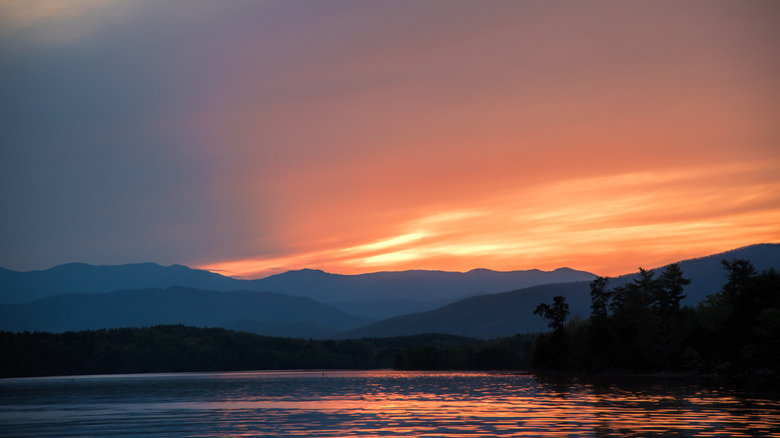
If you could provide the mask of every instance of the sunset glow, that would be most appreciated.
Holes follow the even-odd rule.
[[[511,270],[523,265],[549,270],[569,264],[561,254],[578,254],[576,268],[612,275],[630,272],[639,266],[654,267],[675,261],[743,246],[777,233],[780,218],[780,182],[752,185],[748,180],[763,172],[769,174],[780,172],[780,163],[755,163],[676,172],[629,174],[571,180],[524,192],[522,197],[507,195],[481,204],[483,210],[475,211],[458,210],[446,211],[404,222],[399,228],[403,234],[344,249],[335,244],[329,249],[292,255],[282,260],[258,258],[204,266],[208,269],[239,276],[263,276],[282,268],[320,267],[331,272],[356,273],[379,270],[430,269],[468,270],[474,268],[475,260],[489,260],[494,269]],[[733,180],[746,180],[743,186],[733,186]]]
[[[8,67],[0,86],[7,108],[3,108],[2,245],[0,266],[24,271],[77,261],[103,265],[138,262],[177,263],[250,279],[294,269],[309,268],[344,274],[413,269],[464,271],[479,268],[502,270],[574,268],[612,276],[759,243],[780,243],[780,56],[778,52],[780,5],[771,1],[537,3],[506,1],[357,2],[240,1],[104,2],[40,0],[33,9],[24,2],[0,2],[0,63]]]

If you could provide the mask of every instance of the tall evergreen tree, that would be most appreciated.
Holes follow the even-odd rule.
[[[608,314],[608,304],[611,298],[612,293],[606,289],[609,281],[609,277],[599,277],[590,282],[590,289],[592,316],[594,318],[606,318]]]
[[[622,368],[638,370],[646,369],[654,366],[653,362],[657,359],[658,355],[654,343],[656,333],[659,329],[657,318],[653,313],[650,306],[659,286],[659,282],[653,270],[646,270],[640,267],[638,276],[634,280],[615,290],[613,328],[616,333],[617,360]]]
[[[757,276],[757,272],[751,262],[747,260],[740,260],[734,259],[730,262],[724,259],[722,263],[728,272],[727,276],[728,282],[723,286],[722,291],[723,297],[727,303],[735,307],[738,318],[747,319],[754,317],[757,312],[757,307],[756,296],[753,283],[753,279]]]
[[[656,312],[663,315],[677,314],[680,311],[680,301],[686,297],[683,293],[684,287],[690,284],[691,280],[683,277],[683,273],[678,264],[674,263],[664,268],[659,279],[660,283],[660,287],[655,289],[656,296],[653,302]]]
[[[639,270],[639,277],[635,279],[633,283],[628,283],[628,295],[629,307],[634,311],[643,311],[647,309],[658,294],[660,288],[660,284],[659,280],[655,278],[655,272],[652,270],[646,270],[640,267]]]
[[[683,343],[680,322],[681,313],[680,302],[685,296],[684,287],[692,281],[683,277],[683,272],[677,263],[668,265],[664,268],[658,280],[659,285],[656,289],[652,307],[653,311],[660,317],[660,324],[657,335],[656,348],[659,352],[659,356],[663,359],[663,366],[667,369],[679,368],[682,354],[682,347]]]
[[[551,306],[545,303],[540,304],[534,311],[534,314],[540,315],[543,319],[548,320],[548,325],[553,331],[551,335],[543,335],[538,339],[534,349],[535,363],[546,368],[557,369],[568,369],[570,365],[569,350],[568,341],[565,329],[566,320],[570,312],[564,296],[555,296],[553,299],[553,305]]]

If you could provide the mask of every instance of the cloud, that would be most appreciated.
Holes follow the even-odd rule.
[[[774,53],[777,7],[726,2],[700,4],[609,3],[603,8],[573,2],[562,8],[544,3],[496,2],[487,7],[461,2],[400,4],[393,2],[46,2],[26,9],[16,2],[5,2],[0,35],[0,95],[13,104],[0,106],[3,140],[0,200],[3,206],[0,265],[37,268],[77,260],[99,263],[146,261],[193,264],[251,276],[304,266],[345,272],[398,268],[472,269],[475,256],[487,268],[556,267],[584,260],[609,273],[635,260],[671,256],[673,236],[695,252],[778,238],[771,221],[776,210],[780,63]],[[601,266],[593,259],[604,254],[619,254]]]
[[[640,257],[644,266],[657,266],[687,257],[711,253],[759,242],[780,240],[780,182],[766,183],[766,176],[780,172],[780,161],[735,163],[721,166],[684,168],[671,171],[628,173],[556,181],[516,195],[505,194],[483,202],[483,210],[473,211],[450,208],[397,225],[400,234],[360,245],[301,254],[286,258],[284,262],[293,267],[326,267],[336,272],[353,273],[365,270],[438,269],[468,270],[477,267],[474,261],[488,260],[492,268],[505,270],[538,268],[551,269],[576,263],[575,268],[591,270],[604,275],[618,275],[635,269]],[[250,275],[268,275],[262,259],[254,259]],[[237,261],[230,267],[240,273],[241,264]],[[561,254],[578,254],[573,260]],[[276,259],[268,261],[276,268]]]
[[[27,40],[42,44],[74,44],[119,20],[127,19],[134,11],[134,2],[127,0],[39,0],[34,1],[16,0],[1,0],[0,5],[0,25],[4,30],[0,31],[0,38],[20,37]]]

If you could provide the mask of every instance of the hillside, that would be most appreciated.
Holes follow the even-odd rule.
[[[291,271],[251,282],[263,289],[285,294],[307,296],[326,303],[351,301],[403,300],[430,302],[440,300],[460,299],[474,295],[512,290],[540,284],[590,280],[595,278],[595,274],[566,268],[560,268],[553,271],[530,270],[502,272],[483,269],[476,269],[465,273],[453,272],[416,270],[396,272],[382,272],[353,275],[344,275],[332,274],[317,270],[309,270]]]
[[[29,302],[0,305],[0,330],[60,331],[130,326],[149,326],[159,324],[184,324],[196,326],[216,326],[268,335],[311,338],[415,335],[432,332],[486,338],[546,330],[544,320],[532,314],[535,307],[557,295],[566,296],[573,316],[587,317],[590,312],[589,283],[594,275],[564,268],[552,272],[532,271],[501,272],[478,270],[462,273],[427,271],[392,272],[345,276],[310,270],[294,271],[260,280],[239,280],[176,265],[168,267],[148,264],[109,267],[71,264],[49,270],[26,273],[0,272],[3,296],[18,295],[25,280],[35,295],[53,290],[85,290],[131,283],[180,281],[203,282],[223,287],[242,286],[273,289],[272,293],[249,289],[233,292],[178,286],[132,288],[104,293],[64,293]],[[709,294],[719,291],[726,279],[721,259],[749,259],[759,271],[772,267],[780,268],[780,244],[763,244],[679,263],[685,276],[694,280],[686,287],[684,304],[694,306]],[[306,293],[331,299],[350,297],[354,299],[327,304],[299,295]],[[632,280],[633,274],[611,279],[610,288]],[[527,283],[557,279],[562,281],[523,287]],[[457,300],[470,290],[473,296]],[[565,281],[571,278],[581,278],[581,281]]]
[[[97,266],[81,263],[70,263],[45,270],[21,272],[0,268],[0,303],[19,303],[36,301],[43,298],[60,294],[88,294],[110,292],[121,290],[153,288],[167,288],[173,286],[188,287],[209,290],[242,290],[244,282],[207,271],[192,269],[181,265],[163,266],[153,263],[145,263],[120,265]]]
[[[73,262],[42,271],[18,272],[0,268],[0,303],[27,303],[58,294],[101,293],[130,289],[165,288],[175,286],[218,291],[240,290],[269,291],[288,295],[313,298],[317,301],[330,304],[346,312],[377,319],[432,309],[456,300],[479,294],[517,289],[538,284],[593,279],[594,274],[563,268],[548,272],[536,270],[501,272],[479,269],[465,273],[433,271],[384,272],[355,275],[340,275],[307,269],[287,272],[258,280],[240,280],[180,265],[166,266],[148,263],[112,266],[95,266]]]
[[[589,282],[540,285],[515,291],[471,297],[427,312],[400,316],[380,321],[355,329],[339,333],[338,338],[345,338],[403,336],[426,333],[438,333],[481,338],[491,338],[546,330],[546,324],[539,317],[532,314],[534,308],[541,302],[550,302],[554,296],[565,295],[571,307],[572,314],[586,315],[589,307]]]
[[[36,301],[32,303],[0,305],[0,330],[15,331],[48,331],[55,332],[122,327],[139,327],[163,324],[182,324],[200,327],[230,327],[243,326],[244,330],[280,336],[320,337],[324,334],[356,327],[370,320],[354,316],[307,298],[289,296],[267,292],[244,291],[224,292],[210,291],[179,287],[172,287],[167,289],[126,290],[100,294],[63,294]]]
[[[539,316],[533,315],[533,310],[541,303],[551,303],[554,296],[564,295],[570,307],[571,316],[587,317],[590,313],[589,281],[540,285],[508,292],[483,295],[462,300],[430,311],[390,318],[338,334],[344,338],[371,336],[379,337],[428,333],[441,333],[484,338],[488,338],[547,330],[546,324]],[[726,281],[726,275],[721,264],[722,259],[747,259],[752,261],[758,271],[774,267],[780,269],[780,244],[762,244],[743,248],[716,255],[679,262],[686,278],[692,279],[691,284],[685,288],[686,298],[683,305],[695,306],[708,295],[718,292]],[[610,280],[610,288],[633,280],[634,274],[629,274]]]

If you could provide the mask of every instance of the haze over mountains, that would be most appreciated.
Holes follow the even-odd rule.
[[[408,313],[424,311],[473,295],[522,288],[538,284],[590,280],[596,276],[590,273],[563,268],[550,272],[536,270],[503,272],[480,269],[465,273],[434,271],[383,272],[357,275],[337,275],[309,269],[291,271],[257,280],[241,280],[206,271],[197,270],[179,265],[165,267],[152,263],[112,266],[94,266],[73,262],[42,271],[16,272],[0,268],[0,303],[25,303],[61,293],[100,293],[128,289],[165,288],[179,286],[197,289],[223,291],[239,290],[252,291],[271,291],[282,294],[311,298],[331,305],[344,311],[371,318],[380,319]]]
[[[18,303],[29,302],[57,294],[66,294],[101,293],[127,289],[162,288],[178,286],[220,291],[245,289],[242,281],[210,272],[192,269],[181,265],[163,266],[153,263],[146,263],[106,266],[95,266],[82,263],[71,263],[57,266],[47,270],[20,272],[0,268],[0,303]]]
[[[468,272],[422,271],[381,272],[355,275],[330,274],[319,270],[306,269],[287,272],[256,280],[237,279],[180,265],[162,266],[152,263],[106,266],[96,266],[80,263],[71,263],[40,271],[19,272],[0,268],[0,303],[27,302],[62,293],[97,293],[125,289],[179,286],[221,291],[234,290],[263,290],[299,296],[305,296],[324,302],[360,300],[410,299],[428,301],[459,298],[472,295],[553,282],[577,281],[595,278],[595,274],[563,268],[548,272],[536,270],[501,272],[484,269],[476,269]]]
[[[269,292],[243,291],[217,292],[175,286],[165,289],[156,288],[118,291],[99,294],[62,294],[48,297],[31,304],[14,304],[0,306],[0,322],[15,324],[15,331],[29,330],[60,332],[64,331],[164,324],[180,324],[205,327],[238,327],[253,328],[260,325],[268,334],[286,335],[306,328],[306,332],[324,331],[329,334],[368,323],[369,319],[351,315],[305,297],[297,297]]]
[[[119,266],[62,265],[45,271],[17,272],[0,268],[0,325],[0,330],[57,331],[178,323],[196,326],[217,326],[269,335],[322,338],[408,335],[434,332],[486,338],[546,330],[545,321],[531,313],[540,302],[552,302],[552,296],[565,295],[573,316],[585,317],[590,313],[589,283],[596,275],[564,268],[552,272],[532,271],[501,272],[478,270],[462,273],[431,271],[386,272],[360,275],[338,275],[312,270],[293,271],[258,280],[239,280],[178,265],[166,267],[148,263]],[[747,247],[721,254],[680,262],[684,275],[694,280],[687,288],[684,304],[695,305],[707,295],[718,291],[726,280],[720,261],[734,258],[749,259],[758,270],[780,267],[780,244],[764,244]],[[610,287],[633,280],[632,274],[611,280]]]
[[[536,306],[542,302],[551,303],[554,296],[565,296],[571,312],[571,317],[587,317],[590,313],[590,292],[589,281],[544,284],[507,292],[472,297],[426,312],[395,317],[342,333],[341,337],[380,337],[398,335],[409,335],[434,332],[486,338],[547,330],[546,322],[532,313]],[[695,306],[708,295],[719,291],[727,279],[721,264],[721,259],[749,259],[759,272],[771,268],[780,269],[780,244],[763,244],[738,249],[715,255],[678,262],[685,276],[693,280],[685,289],[686,298],[682,301],[683,305]],[[633,273],[610,279],[609,287],[613,287],[633,281],[637,274]]]

